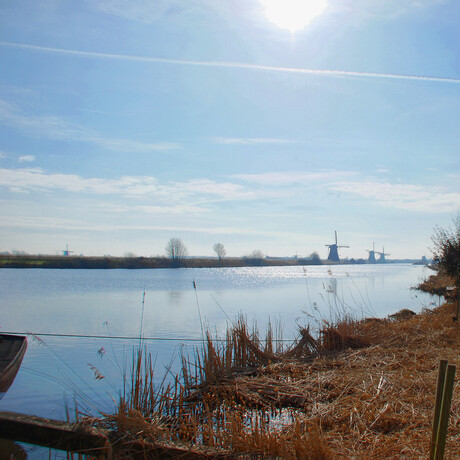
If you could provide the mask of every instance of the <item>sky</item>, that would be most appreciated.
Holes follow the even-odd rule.
[[[454,0],[223,0],[20,0],[0,2],[0,250],[59,255],[67,245],[75,254],[161,256],[170,237],[180,238],[192,256],[214,256],[213,245],[220,241],[230,256],[242,256],[258,249],[268,256],[307,256],[315,251],[324,259],[337,231],[342,257],[366,258],[373,244],[395,259],[429,257],[434,226],[448,227],[460,210],[460,53],[460,2]]]

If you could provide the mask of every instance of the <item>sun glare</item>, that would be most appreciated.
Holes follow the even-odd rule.
[[[260,0],[260,3],[264,6],[267,19],[278,27],[294,32],[302,29],[309,25],[313,19],[323,13],[327,6],[327,0]]]

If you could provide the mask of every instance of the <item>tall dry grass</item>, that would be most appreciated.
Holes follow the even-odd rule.
[[[345,319],[335,324],[324,323],[318,334],[312,334],[309,329],[301,328],[296,342],[289,345],[281,341],[270,327],[264,339],[240,317],[228,331],[224,341],[216,341],[207,332],[204,345],[193,357],[182,356],[182,374],[155,387],[152,362],[145,350],[138,350],[132,372],[131,385],[120,400],[118,412],[102,421],[105,428],[111,428],[114,436],[113,453],[121,458],[149,458],[185,456],[189,458],[234,458],[238,453],[253,456],[277,456],[288,459],[353,458],[424,458],[428,452],[438,363],[441,358],[459,366],[459,325],[452,321],[453,305],[446,305],[408,318],[363,320]],[[460,406],[459,389],[455,386],[445,458],[454,458],[460,454]]]

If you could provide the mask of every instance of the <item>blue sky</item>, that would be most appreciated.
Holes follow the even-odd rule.
[[[448,226],[460,210],[459,128],[460,118],[460,2],[444,0],[328,0],[324,11],[295,33],[277,19],[285,14],[307,19],[309,10],[297,11],[296,0],[274,0],[272,17],[262,0],[81,0],[19,0],[0,3],[0,251],[22,250],[32,253],[59,253],[67,245],[78,254],[93,255],[162,255],[170,237],[180,237],[193,255],[213,255],[212,244],[222,242],[229,256],[241,256],[257,248],[269,256],[308,255],[316,250],[324,259],[337,229],[340,243],[351,246],[340,253],[342,257],[367,257],[367,249],[384,247],[395,258],[428,256],[434,225]]]

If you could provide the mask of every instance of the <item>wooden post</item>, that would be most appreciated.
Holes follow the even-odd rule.
[[[430,460],[436,460],[443,459],[446,441],[449,415],[453,391],[455,373],[457,368],[453,365],[449,365],[446,360],[440,360],[436,397],[430,451]]]
[[[436,394],[434,416],[433,415],[432,433],[430,447],[430,460],[434,459],[435,450],[436,446],[436,441],[439,423],[439,419],[441,408],[445,377],[448,361],[446,360],[440,360],[438,374]]]
[[[456,292],[457,306],[456,315],[454,319],[454,321],[458,321],[459,320],[460,310],[460,263],[458,263],[457,266],[456,288]]]

